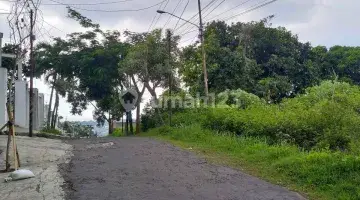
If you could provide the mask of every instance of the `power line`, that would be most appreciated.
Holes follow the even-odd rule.
[[[162,15],[160,13],[159,15],[156,21],[155,20],[154,28],[155,28],[159,20]],[[164,8],[161,9],[164,10],[167,6],[170,0],[167,0],[166,4],[165,4]]]
[[[62,4],[71,5],[85,5],[83,6],[90,5],[100,5],[113,4],[125,2],[130,2],[135,0],[121,0],[119,1],[104,2],[90,3],[61,3],[63,2],[59,3],[42,3],[42,5],[64,5]],[[0,0],[0,1],[11,2],[19,2],[16,0]]]
[[[89,3],[62,3],[64,4],[56,3],[44,3],[41,5],[61,5],[65,4],[71,6],[82,6],[99,5],[117,4],[116,3],[130,2],[135,0],[122,0],[120,1],[105,2]]]
[[[180,21],[180,18],[182,18],[183,15],[185,11],[188,6],[189,2],[189,0],[188,0],[181,14],[181,15],[176,24],[174,29],[176,29],[177,26]]]
[[[153,16],[153,18],[151,23],[149,27],[147,32],[149,32],[152,26],[153,25],[158,14],[156,11],[154,18]],[[159,7],[159,11],[161,9],[163,2],[162,2]]]
[[[215,16],[210,18],[210,19],[207,20],[210,21],[221,15],[223,15],[223,14],[235,9],[253,0],[247,0],[243,2],[242,2],[234,7],[230,8],[231,9],[226,10],[219,14]]]
[[[218,0],[214,0],[210,2],[209,2],[205,7],[201,9],[201,12],[206,12],[209,8],[210,10],[211,6]],[[181,34],[193,28],[192,27],[190,24],[187,24],[186,28],[179,34]],[[196,18],[195,17],[194,22],[199,19],[199,13],[198,11]]]
[[[44,19],[43,15],[44,15],[41,9],[39,9],[40,15],[41,19],[42,17],[42,22],[43,22],[48,25],[51,26],[51,27],[56,29],[60,31],[61,32],[65,33],[66,32],[53,25],[49,23]]]
[[[222,4],[227,0],[224,0],[222,1],[208,13],[203,17],[205,18],[210,14]]]
[[[268,2],[266,2],[266,0],[262,2],[261,2],[259,6],[258,4],[256,5],[254,6],[256,7],[250,8],[249,9],[244,11],[239,14],[229,17],[225,19],[223,19],[223,21],[227,21],[234,18],[248,13],[252,11],[256,10],[272,3],[276,2],[278,0],[272,0]]]
[[[190,30],[178,36],[183,36],[193,32],[198,31],[197,29],[193,29],[195,30]]]
[[[185,43],[191,40],[193,41],[190,43],[194,43],[192,42],[199,36],[194,36],[196,37],[192,37],[187,39],[181,42],[184,43]]]
[[[154,7],[158,5],[163,3],[164,2],[168,0],[164,0],[160,2],[150,6],[138,9],[129,9],[113,10],[109,10],[93,9],[89,9],[81,8],[73,6],[69,6],[68,4],[63,3],[53,0],[48,0],[65,6],[66,6],[70,7],[74,9],[86,11],[97,12],[135,12],[149,9]]]
[[[183,1],[184,0],[179,0],[172,13],[173,14],[174,14],[179,6]],[[163,30],[165,28],[172,18],[171,14],[168,18],[168,19],[165,24],[164,23]]]
[[[200,10],[203,11],[215,1],[217,0],[212,0],[212,1],[208,3],[205,7]],[[184,22],[183,24],[178,27],[178,28],[173,31],[175,31],[179,30],[179,29],[184,26],[189,22]],[[188,21],[189,21],[196,17],[197,15],[198,17],[199,12],[197,12],[197,13],[187,20]]]

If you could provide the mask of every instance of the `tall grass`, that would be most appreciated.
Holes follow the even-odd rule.
[[[275,183],[283,185],[295,190],[308,194],[311,199],[352,199],[356,200],[360,199],[360,160],[359,156],[326,150],[308,151],[302,151],[296,146],[283,143],[269,145],[265,139],[250,137],[237,136],[231,133],[224,133],[220,134],[212,130],[204,129],[199,125],[194,124],[189,126],[184,126],[180,128],[174,128],[164,127],[153,129],[145,134],[148,136],[156,136],[192,148],[209,156],[213,161],[239,168],[244,169],[251,174],[255,175]]]

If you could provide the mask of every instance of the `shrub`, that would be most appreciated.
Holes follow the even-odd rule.
[[[227,108],[217,108],[207,112],[206,120],[203,120],[203,126],[214,130],[223,131],[229,131],[241,135],[251,136],[255,137],[259,136],[266,137],[269,143],[276,143],[280,141],[285,141],[293,143],[308,150],[315,148],[323,148],[335,150],[343,150],[350,149],[350,143],[358,140],[360,135],[360,118],[359,113],[360,91],[358,86],[351,86],[347,83],[329,82],[324,82],[323,84],[307,90],[307,94],[286,101],[278,105],[269,105],[265,106],[260,104],[255,105],[243,110],[229,107]]]
[[[43,133],[46,133],[58,135],[61,135],[63,133],[59,130],[55,129],[48,128],[50,129],[46,128],[44,128],[40,131]]]
[[[125,136],[125,132],[124,134],[121,128],[115,128],[112,134],[111,135],[111,136],[116,137],[124,137]]]
[[[209,109],[193,108],[195,109],[190,109],[182,111],[175,113],[174,114],[172,118],[172,125],[176,127],[180,127],[189,125],[202,123],[205,121],[207,114],[209,111]]]
[[[255,106],[264,105],[265,101],[257,96],[253,94],[247,92],[240,89],[236,90],[227,90],[223,92],[218,94],[216,99],[216,103],[218,107],[229,107],[240,108],[245,109],[250,107],[251,106]]]

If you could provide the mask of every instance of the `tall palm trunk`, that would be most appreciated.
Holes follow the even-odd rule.
[[[58,119],[58,115],[59,103],[57,103],[55,114],[55,116],[53,120],[53,126],[55,129]]]
[[[54,108],[52,113],[51,122],[51,128],[55,129],[53,128],[55,128],[56,119],[55,119],[57,108],[58,110],[59,102],[59,95],[57,91],[56,90],[55,97],[56,97],[55,102]]]
[[[52,86],[50,98],[48,110],[47,117],[47,126],[48,130],[50,128],[51,116],[52,116],[51,113],[53,97],[54,89],[55,88],[54,83]],[[56,73],[54,76],[54,82],[56,81],[57,77]]]

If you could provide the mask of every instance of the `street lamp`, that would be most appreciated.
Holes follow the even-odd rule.
[[[157,13],[162,14],[168,14],[179,19],[191,24],[199,28],[200,28],[199,25],[195,24],[196,23],[191,22],[188,20],[182,18],[171,13],[161,10],[157,10]]]
[[[199,12],[200,25],[198,25],[194,23],[168,12],[161,10],[157,10],[157,13],[162,14],[168,14],[181,20],[182,20],[199,28],[199,37],[201,42],[202,50],[203,71],[204,75],[204,78],[205,94],[207,98],[209,96],[208,91],[208,83],[206,63],[206,55],[204,43],[204,38],[202,21],[201,12],[201,7],[200,0],[198,0]]]

